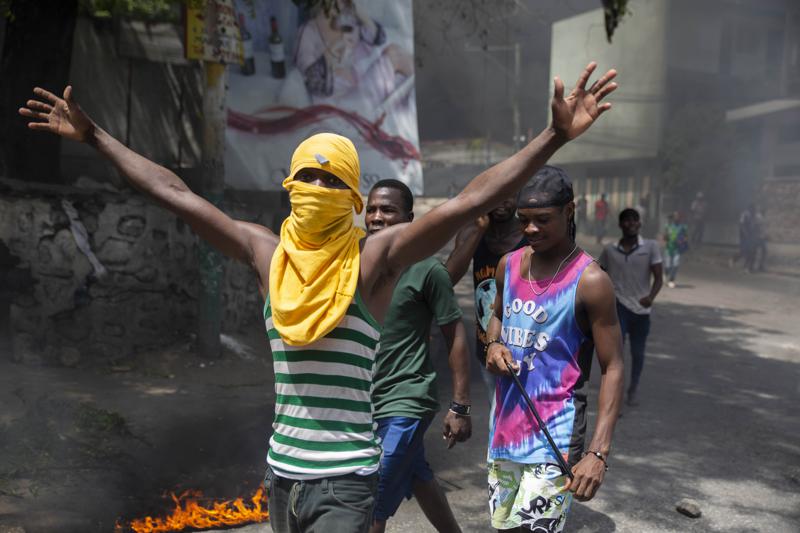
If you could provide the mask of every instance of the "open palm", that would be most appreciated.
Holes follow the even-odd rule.
[[[94,128],[93,123],[72,98],[72,86],[67,86],[64,91],[63,99],[58,97],[52,93],[42,88],[36,87],[33,92],[39,99],[26,101],[26,107],[19,108],[19,113],[32,120],[28,123],[28,128],[39,131],[45,131],[56,134],[65,138],[83,142],[87,142]]]
[[[611,108],[611,103],[601,103],[602,99],[617,88],[617,84],[610,81],[618,74],[613,68],[607,72],[587,90],[586,85],[591,75],[597,67],[596,63],[592,62],[584,70],[569,95],[564,99],[564,85],[561,79],[556,76],[554,94],[551,104],[553,119],[553,127],[559,135],[563,136],[567,140],[571,140],[577,137],[587,130],[601,114]]]

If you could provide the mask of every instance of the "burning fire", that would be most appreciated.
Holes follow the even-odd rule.
[[[223,526],[231,526],[268,521],[269,517],[266,504],[267,500],[262,488],[259,488],[250,499],[252,506],[248,506],[242,498],[237,498],[232,501],[212,502],[213,508],[203,507],[199,501],[204,497],[200,491],[185,491],[179,496],[170,494],[176,506],[171,515],[164,518],[155,518],[148,516],[142,519],[135,519],[128,525],[128,529],[136,533],[155,533],[178,532],[188,528],[197,529],[206,529]],[[122,525],[117,524],[116,529],[117,533],[125,531]]]

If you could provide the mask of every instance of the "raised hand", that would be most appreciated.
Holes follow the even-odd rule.
[[[72,87],[67,85],[61,98],[46,90],[38,87],[34,88],[34,94],[39,98],[26,101],[26,106],[19,109],[19,114],[32,120],[27,125],[33,130],[50,132],[75,141],[86,142],[91,138],[95,125],[72,98]]]
[[[611,81],[618,73],[612,68],[586,90],[586,84],[597,66],[596,62],[591,62],[582,73],[569,95],[564,99],[564,85],[562,80],[556,76],[554,83],[554,94],[551,104],[553,119],[552,126],[556,133],[568,141],[577,137],[587,130],[601,114],[611,108],[611,103],[600,103],[605,97],[616,89],[618,85]]]

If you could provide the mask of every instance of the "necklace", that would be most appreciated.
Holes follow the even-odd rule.
[[[531,280],[532,276],[531,270],[532,258],[533,253],[532,253],[529,261],[528,276],[528,282],[531,290],[536,296],[540,296],[548,291],[554,282],[560,270],[569,257],[575,252],[578,246],[576,242],[575,245],[571,251],[564,257],[550,281],[543,291],[537,292],[534,287]]]

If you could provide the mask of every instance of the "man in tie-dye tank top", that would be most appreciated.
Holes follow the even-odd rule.
[[[487,367],[497,378],[495,410],[489,437],[489,503],[492,526],[500,530],[562,531],[572,498],[590,500],[602,482],[606,469],[612,434],[620,407],[623,381],[622,345],[612,282],[588,254],[576,247],[572,185],[562,169],[545,165],[517,197],[517,216],[529,245],[504,256],[496,271],[497,296],[488,332]],[[596,429],[588,447],[584,447],[586,424],[586,390],[594,347],[602,373]],[[511,364],[575,476],[571,482],[558,465],[558,459],[509,374],[506,362]]]

